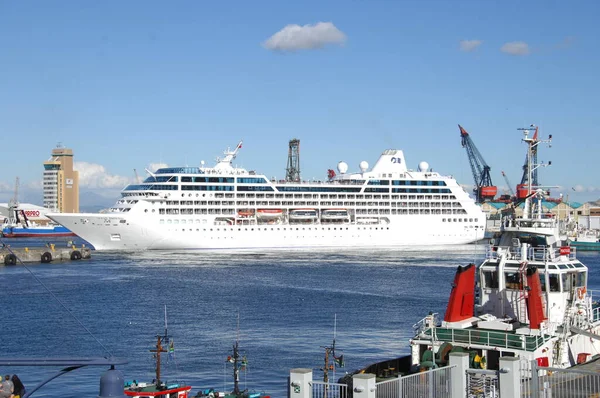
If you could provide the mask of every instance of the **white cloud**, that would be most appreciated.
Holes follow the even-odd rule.
[[[97,164],[82,162],[75,162],[74,167],[79,173],[79,181],[80,187],[95,188],[122,188],[133,181],[133,172],[131,178],[116,175],[112,175],[107,172],[104,166]]]
[[[522,56],[530,54],[530,50],[528,44],[524,42],[510,42],[503,45],[500,50],[503,52],[511,55]]]
[[[25,184],[25,185],[28,189],[35,190],[42,190],[43,188],[43,181],[41,180],[33,180],[35,181],[30,181]]]
[[[11,185],[5,182],[0,181],[0,192],[4,193],[5,192],[14,192],[14,185],[11,186]]]
[[[293,51],[307,49],[314,49],[321,48],[328,44],[332,44],[343,45],[346,40],[346,35],[341,31],[331,22],[319,22],[313,25],[308,24],[303,26],[292,24],[288,25],[273,35],[263,43],[264,47],[270,50],[277,51]]]
[[[161,168],[165,168],[169,167],[168,164],[158,162],[160,163],[150,163],[147,168],[149,171],[154,172]]]
[[[477,49],[483,42],[482,40],[461,40],[459,44],[460,44],[460,50],[464,52],[471,52]]]

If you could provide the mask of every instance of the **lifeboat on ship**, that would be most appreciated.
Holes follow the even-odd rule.
[[[318,218],[318,215],[317,210],[313,209],[295,209],[290,211],[290,215],[289,216],[290,220],[314,220]]]
[[[263,218],[272,219],[281,217],[283,212],[281,209],[258,209],[256,212],[256,216],[259,218]]]
[[[253,209],[242,209],[238,210],[238,216],[241,217],[245,218],[249,217],[253,217],[254,215],[255,214]]]
[[[348,211],[345,209],[328,209],[322,211],[321,218],[325,220],[347,220],[349,217]]]

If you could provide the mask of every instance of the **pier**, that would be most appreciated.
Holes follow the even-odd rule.
[[[85,246],[77,247],[73,245],[68,247],[62,247],[58,248],[53,243],[46,247],[20,248],[11,248],[7,246],[0,248],[0,266],[8,266],[17,265],[21,263],[49,263],[57,261],[77,261],[91,258],[91,249]]]

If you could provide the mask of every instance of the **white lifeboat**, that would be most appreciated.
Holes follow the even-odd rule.
[[[324,210],[323,209],[321,218],[323,219],[332,220],[341,220],[348,219],[349,215],[348,216],[348,211],[345,209],[327,209],[329,210]]]
[[[295,209],[290,211],[290,213],[289,218],[295,220],[313,220],[318,218],[318,215],[317,210],[313,209]]]
[[[281,209],[258,209],[256,212],[256,216],[259,218],[280,218],[283,212]]]

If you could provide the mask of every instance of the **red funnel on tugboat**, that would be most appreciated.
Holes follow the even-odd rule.
[[[457,269],[444,319],[447,322],[458,322],[473,317],[474,313],[475,285],[475,271],[476,267],[474,264],[470,264],[464,267],[460,266]]]

